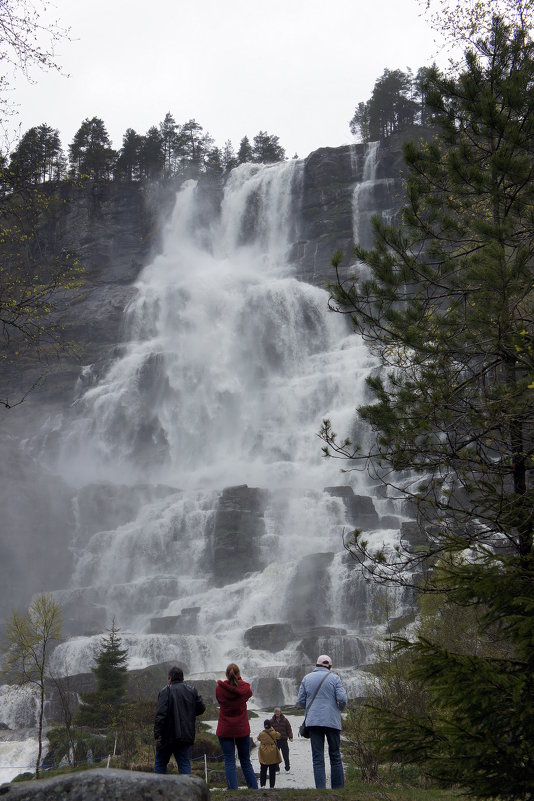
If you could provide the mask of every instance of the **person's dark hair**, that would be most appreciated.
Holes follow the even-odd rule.
[[[237,664],[231,662],[226,669],[226,676],[231,685],[237,686],[239,681],[241,678],[240,670]]]
[[[271,728],[271,721],[269,719],[265,719],[264,722],[264,727],[267,728]]]
[[[172,682],[178,681],[179,682],[183,682],[184,676],[182,669],[176,666],[172,666],[169,671],[168,676]]]

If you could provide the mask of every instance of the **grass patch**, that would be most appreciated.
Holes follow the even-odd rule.
[[[346,769],[345,776],[346,786],[343,791],[347,795],[340,798],[352,799],[356,798],[360,801],[384,801],[388,799],[392,801],[457,801],[462,797],[458,788],[443,788],[431,784],[426,777],[413,767],[402,767],[397,765],[381,766],[378,781],[370,783],[362,781],[360,772],[355,766],[349,765]]]

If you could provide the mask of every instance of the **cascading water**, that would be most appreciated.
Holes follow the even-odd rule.
[[[0,688],[0,707],[1,721],[6,728],[0,732],[0,784],[11,781],[15,776],[21,773],[34,770],[38,751],[38,743],[34,736],[33,728],[36,724],[39,711],[38,689],[30,685],[24,687],[4,685]],[[21,730],[23,735],[29,735],[22,740]]]
[[[394,180],[390,178],[377,178],[377,172],[379,148],[379,141],[367,143],[363,167],[362,180],[356,183],[354,187],[352,201],[352,210],[354,242],[367,247],[372,243],[367,239],[370,228],[369,224],[371,217],[375,215],[378,207],[382,208],[381,216],[386,219],[391,219],[396,210],[391,203],[391,188]],[[385,208],[384,198],[389,198],[390,209]],[[374,199],[369,201],[370,196]]]
[[[372,537],[398,536],[398,529],[383,530],[363,475],[353,472],[340,479],[336,466],[322,457],[316,433],[327,416],[345,433],[354,425],[355,408],[364,398],[365,377],[375,365],[361,339],[349,330],[343,318],[329,312],[327,292],[293,278],[288,256],[298,225],[293,208],[304,165],[293,161],[268,166],[242,165],[229,176],[217,220],[206,213],[201,188],[191,180],[183,185],[166,229],[162,253],[138,276],[136,296],[125,315],[125,346],[102,375],[86,367],[71,418],[53,423],[61,446],[55,469],[77,487],[75,501],[76,526],[72,539],[75,567],[70,586],[56,593],[73,636],[55,651],[55,672],[87,672],[100,638],[83,632],[103,630],[114,618],[129,649],[130,668],[171,660],[183,665],[188,675],[223,671],[228,661],[237,660],[247,676],[254,678],[257,699],[270,703],[294,700],[295,679],[320,651],[332,652],[336,666],[350,668],[366,660],[366,647],[384,618],[381,599],[363,580],[357,567],[342,549],[342,534],[363,520]],[[278,691],[262,689],[262,678],[279,677]],[[402,612],[402,596],[391,592],[393,615]]]
[[[123,481],[158,480],[184,487],[216,487],[245,481],[266,486],[318,486],[329,475],[318,458],[316,433],[321,416],[339,407],[347,424],[361,388],[361,375],[369,369],[370,359],[360,341],[348,336],[343,321],[328,313],[324,291],[292,279],[286,259],[291,192],[295,177],[295,161],[264,168],[249,164],[235,171],[226,189],[220,220],[208,227],[198,227],[197,186],[189,181],[179,194],[167,234],[164,252],[143,272],[137,284],[138,295],[127,311],[126,327],[130,340],[123,354],[96,385],[86,390],[78,401],[79,417],[65,437],[60,462],[69,477],[85,481],[105,477],[116,480],[118,470]]]

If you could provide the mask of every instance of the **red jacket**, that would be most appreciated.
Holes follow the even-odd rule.
[[[238,686],[233,685],[227,680],[223,681],[219,680],[216,686],[216,698],[220,706],[216,735],[223,738],[230,738],[243,737],[250,734],[250,726],[247,716],[247,701],[252,695],[250,684],[242,679],[239,679]]]

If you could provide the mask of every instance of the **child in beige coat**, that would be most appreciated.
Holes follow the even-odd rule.
[[[271,726],[271,722],[268,719],[264,721],[264,729],[257,738],[260,744],[258,751],[260,766],[260,786],[265,788],[268,769],[269,773],[269,787],[274,789],[278,767],[282,760],[281,754],[275,742],[280,738],[280,734]]]

